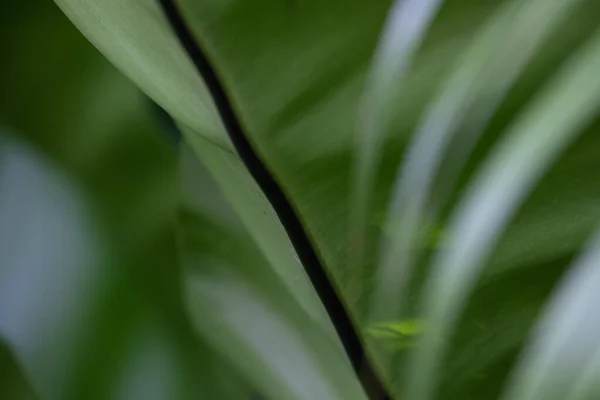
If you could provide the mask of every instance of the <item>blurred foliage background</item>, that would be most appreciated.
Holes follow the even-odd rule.
[[[362,1],[178,1],[195,37],[202,39],[260,156],[284,189],[366,342],[387,386],[405,399],[493,399],[557,399],[595,399],[599,387],[592,382],[600,370],[599,321],[588,305],[598,305],[598,242],[579,255],[600,221],[600,145],[596,70],[600,63],[600,40],[595,32],[600,8],[594,0],[412,1]],[[0,399],[250,399],[258,393],[271,400],[362,400],[366,397],[274,211],[231,146],[200,77],[175,39],[156,1],[55,0],[84,34],[141,89],[117,71],[50,0],[26,0],[2,3],[0,38],[3,51],[0,73]],[[356,231],[365,246],[353,254]],[[142,90],[171,113],[173,121]],[[448,149],[435,150],[446,135]],[[413,30],[395,31],[402,22]],[[427,161],[437,166],[427,176]],[[180,130],[188,144],[178,143]],[[407,275],[394,273],[405,266]]]
[[[169,136],[169,125],[159,109],[122,75],[79,33],[53,2],[39,0],[3,2],[0,17],[0,41],[3,51],[0,76],[0,203],[3,207],[0,234],[0,307],[2,348],[0,352],[0,399],[30,399],[37,391],[41,398],[67,399],[146,398],[150,399],[197,398],[197,393],[210,393],[205,385],[217,385],[224,368],[210,369],[202,362],[213,355],[192,333],[182,308],[181,275],[178,265],[174,229],[179,194],[177,139]],[[43,327],[34,323],[42,314],[48,321]],[[78,378],[60,381],[71,373]],[[69,307],[80,303],[81,309],[76,311]],[[32,380],[20,378],[24,371]]]

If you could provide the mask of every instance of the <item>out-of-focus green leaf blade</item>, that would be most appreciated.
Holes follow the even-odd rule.
[[[570,392],[565,399],[572,400],[579,400],[592,399],[600,394],[600,388],[598,384],[598,376],[600,376],[600,352],[597,348],[592,351],[594,355],[591,361],[586,366],[581,375],[575,379],[575,382]]]
[[[430,28],[405,77],[403,88],[389,106],[395,111],[381,146],[383,151],[375,177],[365,236],[365,271],[357,272],[352,266],[347,243],[351,204],[356,131],[359,124],[360,106],[371,56],[390,7],[390,1],[241,1],[177,1],[185,19],[210,58],[259,154],[294,204],[315,245],[361,322],[370,293],[377,250],[383,236],[380,225],[395,177],[396,165],[403,155],[406,138],[420,119],[420,114],[454,64],[453,59],[465,47],[480,24],[502,1],[451,0],[445,2]],[[594,127],[555,165],[508,230],[490,262],[489,272],[469,307],[468,317],[462,322],[438,391],[441,398],[494,398],[538,308],[555,279],[599,215],[597,205],[600,194],[596,179],[598,140],[592,135]],[[597,23],[598,9],[594,2],[587,2],[551,36],[551,46],[544,46],[497,110],[464,170],[467,178],[475,172],[482,157],[553,71],[584,39]],[[121,49],[123,44],[108,34],[95,36],[95,43]],[[409,313],[415,307],[419,286],[407,288]],[[260,253],[271,261],[286,252],[267,254],[268,247],[259,242]],[[96,28],[104,21],[90,17],[78,22]],[[212,135],[191,126],[187,137]],[[71,5],[84,8],[91,3],[72,0]],[[437,224],[432,228],[442,231],[446,242],[452,238]],[[434,242],[425,252],[435,251],[440,244]],[[419,274],[427,274],[428,268],[416,268]],[[191,125],[179,115],[181,125]],[[125,67],[132,75],[137,72],[130,66]],[[268,261],[259,267],[271,269]],[[158,60],[147,58],[149,64]]]
[[[226,199],[207,201],[206,197],[212,197],[209,189],[204,189],[203,182],[187,181],[183,184],[184,190],[190,194],[183,198],[188,201],[204,199],[202,207],[213,207],[226,200],[240,218],[233,220],[239,223],[241,220],[269,263],[258,268],[272,268],[282,280],[287,289],[299,303],[323,328],[328,330],[335,337],[331,324],[281,224],[264,195],[241,161],[233,152],[216,146],[205,139],[184,129],[185,134],[189,139],[190,145],[206,166],[218,184],[218,188],[211,186],[216,190],[221,190]],[[182,173],[191,176],[199,173],[193,168],[200,169],[200,164],[185,165]],[[228,207],[226,212],[219,213],[224,216],[233,214]],[[183,162],[191,163],[189,155]],[[198,175],[197,180],[203,177]]]
[[[19,151],[10,151],[12,159],[25,153],[19,169],[0,169],[3,180],[0,202],[4,204],[2,215],[0,267],[8,273],[2,275],[0,300],[2,334],[26,377],[43,399],[78,399],[142,398],[164,399],[219,398],[246,399],[250,391],[219,357],[194,334],[184,315],[173,228],[177,199],[176,152],[156,128],[149,101],[89,45],[52,3],[28,0],[12,4],[1,16],[2,43],[8,55],[1,64],[0,120],[20,135]],[[72,231],[93,219],[92,238]],[[95,253],[79,245],[88,238]],[[74,201],[67,195],[73,191],[78,195]],[[66,181],[68,190],[59,186]]]
[[[265,251],[246,230],[243,224],[220,212],[210,211],[222,206],[225,199],[217,195],[219,190],[188,148],[183,154],[185,207],[181,217],[181,250],[185,268],[188,309],[198,332],[214,346],[265,395],[273,399],[303,399],[312,398],[335,399],[363,399],[364,395],[343,352],[331,330],[305,308],[283,283],[283,279],[275,267],[267,265],[270,261]],[[227,154],[214,153],[219,157],[207,157],[207,164],[216,177],[237,172],[234,165],[227,166]],[[214,145],[208,142],[195,142],[195,146],[207,146],[199,152],[205,155]],[[243,185],[238,185],[237,192],[245,191],[244,199],[249,198],[248,181]],[[231,182],[244,182],[245,174]],[[226,191],[234,190],[225,186]]]
[[[428,283],[421,296],[426,320],[430,328],[423,337],[423,344],[414,351],[406,391],[408,399],[427,399],[433,395],[439,374],[439,367],[447,350],[448,338],[452,333],[486,259],[508,222],[526,195],[567,145],[572,142],[597,112],[600,86],[591,84],[596,69],[600,67],[600,39],[596,36],[579,55],[569,62],[529,110],[518,120],[483,168],[453,215],[449,232],[450,240],[447,247],[436,255]]]
[[[204,85],[184,51],[173,34],[156,1],[130,0],[124,1],[120,0],[97,2],[93,0],[56,0],[57,4],[90,41],[112,62],[136,83],[145,92],[172,115],[184,124],[224,146],[228,147],[229,143],[223,131],[212,102]]]
[[[279,272],[292,292],[297,294],[299,301],[326,324],[326,317],[281,226],[272,210],[237,158],[231,151],[204,85],[177,41],[160,10],[157,2],[145,2],[134,0],[126,2],[118,1],[98,5],[91,1],[57,1],[57,3],[90,40],[118,67],[134,80],[142,89],[164,107],[181,125],[193,142],[198,134],[198,140],[207,140],[218,145],[213,148],[217,158],[225,157],[229,160],[222,164],[221,170],[230,171],[218,180],[228,189],[228,197],[238,204],[236,208],[271,262],[272,266]],[[240,188],[235,182],[243,184]],[[212,153],[204,155],[211,157]]]
[[[591,241],[585,252],[574,264],[551,299],[529,342],[519,363],[516,367],[503,398],[512,400],[567,399],[579,395],[583,398],[598,384],[589,379],[594,375],[585,375],[593,371],[597,372],[597,355],[600,348],[600,320],[594,310],[595,305],[600,304],[600,235]]]
[[[344,2],[336,0],[323,2],[310,0],[306,2],[256,1],[245,2],[177,1],[186,21],[213,64],[251,141],[261,157],[291,200],[325,264],[336,279],[352,309],[360,320],[366,284],[360,273],[352,269],[353,260],[349,259],[348,238],[353,158],[356,150],[355,141],[366,74],[377,39],[390,5],[389,1],[380,2],[360,1]],[[421,104],[438,80],[436,73],[445,67],[437,58],[442,49],[429,47],[410,70],[405,90],[406,98],[398,107],[398,114]],[[394,138],[392,148],[396,151],[404,138],[394,134],[398,124],[406,127],[408,119],[394,117],[385,136]],[[369,213],[366,247],[371,251],[372,242],[379,237]],[[373,194],[373,203],[378,205],[383,201],[385,189],[377,184]],[[416,85],[416,76],[423,80],[431,79],[428,85]],[[390,158],[380,164],[389,168]],[[373,254],[366,254],[364,259],[369,260]]]
[[[101,243],[81,193],[75,190],[69,181],[21,144],[15,143],[4,137],[0,143],[0,215],[3,222],[0,231],[0,253],[2,257],[0,278],[0,330],[44,398],[65,398],[69,378],[79,346],[86,316],[95,308],[105,277],[100,271],[103,263]]]
[[[362,113],[362,121],[357,142],[356,179],[351,206],[350,249],[353,268],[361,267],[365,227],[374,177],[382,151],[381,147],[391,118],[394,94],[398,91],[412,59],[425,35],[428,27],[442,1],[438,0],[412,1],[396,1],[390,10],[388,18],[382,32],[378,47],[374,55],[367,85]]]
[[[189,369],[195,363],[218,366],[223,373],[227,368],[211,359],[210,351],[202,354],[200,344],[189,343],[186,351],[196,356],[191,365],[187,365],[176,338],[182,338],[160,315],[162,310],[142,293],[136,284],[125,289],[112,268],[106,245],[98,236],[98,225],[91,220],[92,212],[81,190],[76,189],[72,182],[41,157],[19,142],[3,137],[0,146],[0,214],[3,222],[0,231],[1,266],[0,275],[0,334],[6,341],[23,367],[28,379],[44,399],[95,398],[151,398],[156,399],[193,398],[195,392],[214,399],[223,394],[223,387],[203,376],[204,383],[198,386],[198,380],[191,386]],[[119,304],[120,313],[113,309],[104,321],[101,311],[112,298],[128,301],[124,289],[137,298],[132,304]],[[109,358],[98,358],[98,349],[89,346],[103,346],[102,352],[109,351],[111,344],[113,353]],[[114,339],[94,341],[95,334]],[[90,367],[97,361],[104,367]],[[121,321],[123,311],[128,322]]]
[[[390,243],[384,243],[379,267],[372,316],[376,320],[387,320],[399,317],[403,296],[419,246],[417,234],[438,218],[439,210],[434,208],[441,205],[465,163],[468,155],[498,106],[544,40],[554,31],[579,1],[517,1],[506,2],[475,36],[473,44],[467,49],[439,95],[433,101],[419,124],[398,172],[398,179],[394,186],[390,208],[385,222],[390,239]],[[437,197],[433,200],[429,199],[432,184],[444,159],[446,147],[452,142],[453,136],[459,136],[456,140],[459,144],[451,155],[437,182],[445,189],[436,188]],[[466,120],[468,124],[458,133],[459,126]],[[389,303],[390,298],[399,299]],[[433,202],[434,207],[426,205]]]
[[[0,346],[0,396],[5,399],[24,400],[35,400],[39,399],[31,385],[24,375],[21,368],[18,364],[15,359],[3,342]]]
[[[365,74],[379,33],[391,2],[343,2],[335,0],[326,2],[247,2],[177,1],[178,6],[214,65],[242,121],[258,151],[292,200],[324,260],[338,280],[351,305],[358,311],[359,294],[364,283],[351,272],[347,249],[350,179],[355,146],[354,135]],[[160,70],[166,75],[188,76],[188,71],[174,67],[161,58],[145,56],[148,40],[158,37],[155,51],[164,53],[167,61],[173,58],[172,50],[161,47],[175,39],[165,37],[164,18],[156,15],[154,7],[134,1],[97,4],[88,1],[60,0],[59,4],[90,39],[131,76],[138,74],[144,78],[149,70]],[[381,164],[387,169],[397,158],[403,139],[393,134],[399,125],[403,129],[409,126],[415,111],[425,100],[447,67],[440,59],[462,44],[458,42],[447,46],[427,45],[406,80],[406,100],[400,100],[398,114],[411,114],[410,118],[394,116],[386,140],[390,138],[395,153]],[[174,113],[172,108],[142,84],[143,89],[173,114],[180,123],[196,135],[213,139],[211,131],[190,122],[189,117]],[[438,38],[451,27],[459,25],[462,15],[452,6],[433,32]],[[385,201],[386,187],[378,182],[373,198],[378,206]],[[368,237],[370,250],[379,233],[370,217]],[[469,15],[485,14],[490,6],[469,8]],[[135,21],[138,30],[145,34],[134,37],[130,21]],[[128,60],[137,55],[144,65],[135,62],[125,65],[123,59]],[[152,84],[161,85],[168,83],[157,78]],[[131,54],[130,48],[140,49],[141,54]],[[136,18],[124,19],[136,10]],[[152,23],[148,22],[147,15],[155,16]],[[187,100],[186,90],[179,95]]]

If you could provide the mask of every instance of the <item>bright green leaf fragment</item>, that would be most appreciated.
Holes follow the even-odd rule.
[[[386,338],[392,335],[397,337],[410,336],[415,336],[421,334],[425,329],[425,324],[423,320],[415,319],[409,319],[403,320],[375,324],[369,328],[369,333],[376,337]]]

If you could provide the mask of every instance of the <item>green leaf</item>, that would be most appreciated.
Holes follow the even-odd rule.
[[[361,267],[365,227],[374,177],[382,151],[381,147],[392,115],[392,101],[399,85],[408,71],[412,60],[441,2],[437,0],[425,1],[397,1],[390,10],[388,19],[383,29],[378,47],[374,56],[364,102],[364,107],[359,139],[357,143],[357,156],[353,199],[351,212],[352,218],[350,227],[351,233],[351,250],[355,252],[351,258],[354,268]]]
[[[388,298],[400,299],[410,277],[412,264],[419,253],[418,243],[414,243],[416,232],[439,218],[439,207],[443,205],[471,150],[501,102],[543,42],[569,14],[580,1],[527,1],[517,0],[506,2],[484,25],[475,36],[474,42],[464,53],[442,89],[425,112],[423,119],[418,125],[407,151],[407,156],[399,167],[397,181],[394,186],[390,208],[386,222],[391,242],[383,248],[377,279],[376,294],[371,317],[375,320],[397,317],[401,307],[401,300],[390,304]],[[436,188],[436,200],[429,199],[434,181],[443,188]],[[445,149],[453,142],[460,143],[449,155],[445,155]]]
[[[197,155],[202,158],[204,164],[219,187],[213,186],[203,190],[205,181],[195,182],[202,178],[202,174],[196,170],[202,170],[201,164],[197,163],[182,166],[185,181],[182,185],[186,193],[183,201],[203,201],[197,205],[201,209],[213,207],[227,201],[239,218],[233,221],[241,222],[261,250],[267,262],[262,268],[272,268],[280,278],[287,289],[304,309],[320,325],[335,337],[331,324],[283,228],[271,206],[241,161],[232,151],[219,147],[184,128],[184,134],[189,140],[191,146]],[[214,196],[213,191],[222,191],[227,200],[209,202],[205,197],[209,195]],[[189,155],[182,161],[189,164],[193,158]],[[231,209],[227,208],[225,215],[233,215]]]
[[[105,56],[128,76],[146,93],[178,120],[195,131],[201,133],[222,146],[229,147],[229,142],[225,136],[211,100],[204,85],[187,56],[173,35],[169,26],[156,1],[129,0],[125,1],[116,0],[106,1],[100,4],[92,0],[56,0],[55,2],[83,33]]]
[[[33,400],[39,398],[34,391],[23,375],[20,366],[16,363],[15,359],[8,349],[2,344],[0,347],[0,395],[2,398],[18,400]]]
[[[591,394],[598,389],[598,384],[592,380],[593,374],[598,372],[598,339],[600,335],[600,321],[590,310],[590,305],[599,303],[600,285],[600,245],[598,235],[589,244],[587,250],[579,258],[563,280],[551,299],[530,340],[525,352],[516,368],[503,399],[528,400],[555,398],[592,398]]]
[[[409,399],[429,399],[433,394],[441,361],[446,354],[445,337],[451,334],[480,273],[486,259],[512,216],[527,194],[560,154],[576,137],[596,114],[600,100],[600,84],[591,84],[596,69],[600,67],[600,36],[596,36],[581,52],[562,68],[558,75],[515,123],[481,170],[453,216],[450,225],[448,246],[435,256],[427,285],[421,295],[425,318],[430,327],[412,359],[406,392]]]
[[[68,180],[55,171],[45,162],[22,145],[10,142],[4,137],[0,143],[0,190],[3,194],[0,203],[0,216],[3,222],[0,232],[0,251],[2,258],[0,309],[0,331],[12,348],[43,397],[59,398],[65,397],[80,339],[84,330],[80,323],[95,306],[105,277],[100,271],[102,263],[102,246],[81,195],[73,188]]]
[[[597,397],[599,389],[597,383],[597,378],[600,372],[600,355],[596,349],[594,355],[591,361],[589,361],[583,370],[583,372],[579,377],[575,379],[575,383],[567,398],[570,400],[582,400],[589,398]]]
[[[599,168],[596,111],[587,109],[593,101],[578,109],[564,103],[565,108],[528,115],[530,127],[563,133],[562,116],[576,118],[586,110],[588,126],[575,126],[580,138],[558,159],[551,150],[540,158],[549,174],[522,184],[522,195],[507,214],[489,246],[478,248],[452,224],[446,229],[446,215],[469,215],[471,204],[458,203],[472,177],[485,173],[487,153],[497,142],[504,143],[530,103],[554,72],[595,29],[600,9],[594,1],[581,3],[568,14],[568,2],[528,2],[517,10],[505,1],[446,0],[426,30],[418,49],[409,49],[411,64],[405,69],[399,91],[394,84],[383,102],[392,115],[381,133],[378,158],[370,160],[372,193],[357,193],[369,200],[355,203],[356,133],[361,124],[369,66],[390,9],[390,1],[181,0],[176,3],[214,67],[254,148],[291,200],[314,245],[363,329],[368,330],[370,302],[377,293],[375,278],[379,252],[393,223],[380,226],[396,181],[398,164],[412,146],[408,140],[416,127],[428,132],[428,116],[441,136],[457,133],[447,153],[433,152],[432,170],[415,177],[427,201],[422,208],[440,210],[435,219],[425,212],[417,212],[416,237],[433,230],[444,233],[444,241],[424,249],[414,261],[416,273],[400,299],[382,292],[383,313],[395,320],[420,319],[418,304],[423,296],[451,308],[458,304],[462,318],[454,317],[451,329],[436,329],[436,321],[424,320],[423,342],[395,350],[397,364],[384,371],[395,384],[406,350],[424,352],[445,349],[430,388],[442,398],[496,398],[540,307],[600,215],[597,205],[600,194],[595,171]],[[291,278],[299,271],[279,226],[253,188],[227,143],[201,84],[154,4],[131,0],[101,4],[78,0],[59,0],[69,16],[96,45],[152,97],[174,115],[242,221],[221,220],[213,230],[215,215],[197,211],[185,213],[184,223],[201,237],[184,243],[187,255],[193,249],[196,256],[186,260],[188,274],[188,302],[197,330],[230,361],[241,374],[272,397],[299,395],[283,370],[273,371],[273,354],[260,352],[265,358],[255,361],[269,370],[269,383],[246,360],[232,356],[229,346],[255,358],[261,343],[254,334],[239,330],[239,310],[246,306],[255,314],[269,309],[270,326],[300,332],[310,361],[321,360],[313,352],[328,328],[318,308],[314,308],[304,276],[296,288]],[[472,264],[457,263],[459,272],[474,265],[480,281],[468,282],[460,303],[442,304],[443,293],[432,293],[422,282],[437,279],[441,267],[454,263],[444,256],[458,243],[474,253],[485,250],[488,257]],[[364,251],[352,248],[351,234],[353,207],[365,208]],[[243,296],[244,304],[205,285],[203,279]],[[469,68],[455,70],[455,57],[468,53]],[[581,87],[596,85],[592,74],[575,77]],[[224,315],[217,315],[205,304],[219,304]],[[440,338],[433,347],[418,345],[435,336]],[[495,22],[488,32],[480,26],[491,17]],[[502,200],[497,192],[482,209]],[[477,226],[484,226],[488,215],[480,215]],[[514,170],[502,166],[499,177]],[[236,232],[243,228],[230,247],[232,232]],[[257,212],[264,207],[268,215],[263,219]],[[523,161],[522,171],[535,175]],[[448,285],[458,278],[450,271]],[[205,210],[222,210],[212,205]]]
[[[204,155],[209,166],[216,165],[220,183],[242,217],[242,221],[251,231],[270,261],[269,265],[275,268],[298,299],[324,326],[329,323],[281,226],[267,202],[230,148],[229,141],[225,137],[211,101],[201,80],[173,35],[156,2],[144,2],[133,0],[128,2],[117,1],[99,6],[91,1],[57,1],[57,3],[90,40],[119,68],[131,77],[137,85],[175,117],[192,143],[200,141],[214,144]],[[244,185],[242,194],[249,193],[251,197],[240,198],[238,184]],[[245,202],[252,199],[251,205]],[[136,24],[129,23],[135,19]]]
[[[186,277],[186,296],[191,317],[199,334],[216,348],[265,395],[272,399],[363,399],[364,395],[347,359],[328,326],[323,326],[323,321],[310,314],[311,308],[304,307],[284,283],[285,277],[270,262],[268,254],[238,220],[233,219],[222,211],[224,199],[217,195],[219,191],[190,151],[186,150],[183,155],[183,188],[195,188],[185,191],[185,207],[181,216],[181,247]],[[211,172],[219,177],[237,172],[239,178],[228,180],[237,187],[224,186],[225,192],[235,190],[234,199],[252,199],[254,187],[248,184],[246,173],[237,168],[235,162],[228,166],[229,155],[216,152],[212,143],[196,141],[196,146],[209,146],[199,152],[204,155]],[[213,151],[213,157],[206,155],[209,149]],[[241,218],[249,216],[242,213]]]
[[[181,351],[187,337],[175,327],[176,314],[166,318],[160,314],[163,305],[157,304],[142,291],[138,283],[123,285],[123,275],[115,272],[116,267],[92,217],[93,213],[80,190],[46,160],[22,144],[3,137],[0,146],[0,189],[3,195],[0,199],[0,216],[4,222],[0,231],[0,248],[2,256],[0,275],[0,334],[7,342],[21,364],[29,381],[42,398],[135,398],[150,392],[156,399],[191,398],[191,390],[204,395],[219,396],[224,390],[206,374],[199,385],[192,366],[200,361],[203,368],[211,366],[225,372],[227,367],[212,359],[212,353],[191,341],[184,348],[195,356],[190,365]]]
[[[176,152],[157,129],[149,101],[92,48],[53,4],[35,0],[16,3],[1,18],[2,39],[10,55],[1,65],[2,96],[0,100],[0,120],[20,137],[0,140],[0,214],[3,220],[0,229],[0,331],[28,383],[42,399],[76,399],[147,398],[166,399],[217,398],[246,399],[251,390],[206,343],[199,341],[185,315],[172,222],[178,201]]]
[[[291,200],[325,264],[336,279],[352,309],[360,320],[365,294],[363,276],[353,269],[348,242],[349,236],[352,158],[355,143],[354,136],[366,73],[376,41],[388,11],[389,2],[355,1],[351,2],[329,1],[210,2],[180,1],[178,5],[192,30],[212,61],[256,150]],[[435,74],[432,70],[438,60],[430,53],[431,58],[417,64],[424,69],[407,75],[408,93],[424,99],[427,91],[420,84],[418,89],[413,79],[417,74],[424,80]],[[381,204],[385,190],[377,185],[374,203]],[[371,239],[373,228],[370,224],[365,236]],[[420,100],[412,99],[411,107]],[[397,139],[393,147],[398,148]]]

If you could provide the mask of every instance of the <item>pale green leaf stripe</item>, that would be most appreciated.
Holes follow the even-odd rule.
[[[118,378],[115,383],[114,393],[111,397],[116,400],[147,399],[158,400],[174,399],[183,389],[179,387],[183,373],[177,357],[177,350],[174,343],[161,328],[157,321],[148,320],[144,322],[134,336],[125,353],[124,362],[120,365],[121,371],[115,371]]]
[[[362,255],[362,245],[367,212],[369,206],[373,179],[380,153],[383,139],[388,129],[391,113],[390,106],[392,97],[402,80],[442,0],[397,0],[392,7],[373,60],[363,104],[361,123],[357,145],[357,155],[351,217],[351,237],[350,250],[354,255],[349,258],[359,265]]]
[[[142,90],[176,119],[224,147],[232,148],[207,89],[187,55],[174,35],[159,6],[158,1],[137,0],[56,0],[54,1],[84,35],[116,66],[123,72]]]
[[[466,51],[462,59],[437,98],[426,113],[415,133],[404,162],[400,165],[386,222],[391,238],[382,248],[373,308],[371,318],[375,320],[397,319],[402,305],[402,294],[411,274],[411,268],[417,247],[417,233],[434,219],[438,209],[425,210],[430,188],[443,159],[443,153],[455,134],[460,136],[461,147],[456,153],[451,154],[439,180],[444,186],[441,196],[445,195],[456,179],[471,149],[495,110],[540,45],[568,13],[580,0],[538,0],[530,1],[516,0],[508,3],[482,28],[475,41]],[[467,118],[470,123],[458,133],[458,128]],[[440,203],[444,200],[437,198],[436,202]]]
[[[211,344],[229,358],[233,365],[237,366],[261,392],[271,399],[292,400],[318,399],[323,400],[365,400],[365,395],[348,365],[344,355],[336,346],[331,346],[331,341],[320,332],[316,333],[310,327],[293,322],[290,317],[268,301],[256,290],[246,283],[232,271],[228,271],[225,265],[219,264],[214,273],[190,274],[187,282],[189,305],[196,328]]]
[[[427,400],[431,398],[446,351],[449,338],[487,257],[490,253],[509,220],[531,188],[553,161],[596,113],[600,95],[600,80],[596,78],[600,67],[600,36],[596,36],[581,52],[563,67],[557,76],[507,134],[468,190],[451,220],[448,246],[438,253],[433,263],[433,269],[421,298],[426,322],[429,328],[424,334],[423,345],[417,347],[410,361],[405,399]]]
[[[591,243],[589,249],[575,262],[555,293],[536,328],[525,352],[517,366],[503,398],[507,400],[525,400],[566,399],[569,392],[577,396],[582,396],[593,383],[585,373],[588,366],[598,373],[598,362],[597,351],[600,345],[600,314],[596,311],[600,301],[600,233]]]
[[[95,325],[95,313],[105,300],[104,295],[119,296],[115,290],[105,291],[114,281],[107,249],[85,195],[70,177],[24,143],[4,137],[0,132],[0,270],[0,339],[9,346],[29,383],[41,399],[73,399],[73,388],[81,374],[81,353],[93,354],[87,346],[90,339],[90,327]],[[185,371],[179,355],[177,337],[165,329],[163,320],[153,319],[140,331],[130,336],[132,348],[140,351],[127,354],[110,364],[111,370],[105,375],[103,366],[94,385],[110,375],[110,381],[101,383],[110,391],[124,392],[121,398],[173,399],[174,394],[184,391],[181,377]],[[120,328],[112,321],[107,325],[102,325],[105,334],[110,335]],[[118,371],[130,363],[130,370]],[[137,314],[129,310],[131,318],[137,318]],[[152,388],[152,396],[142,396]],[[140,342],[144,347],[138,349]]]
[[[68,178],[55,169],[53,165],[23,144],[0,136],[0,244],[0,335],[8,344],[21,365],[31,384],[42,398],[56,399],[65,398],[85,327],[80,323],[99,302],[100,289],[106,282],[106,277],[102,272],[102,245],[83,195]]]
[[[580,378],[576,380],[573,388],[570,393],[566,396],[565,400],[582,400],[591,399],[594,393],[598,393],[598,389],[600,389],[600,384],[599,380],[600,376],[600,343],[596,343],[595,354],[593,358],[585,369]]]
[[[338,341],[335,331],[304,269],[272,207],[243,164],[235,154],[220,148],[208,140],[186,128],[181,127],[192,148],[202,159],[203,163],[214,177],[219,187],[266,258],[270,262],[265,268],[273,269],[299,304],[331,337]]]

